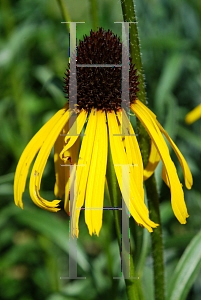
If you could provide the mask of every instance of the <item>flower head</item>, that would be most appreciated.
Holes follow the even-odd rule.
[[[140,150],[134,130],[127,116],[126,109],[121,108],[121,70],[115,67],[89,68],[80,67],[77,71],[77,107],[70,111],[68,103],[60,110],[39,130],[26,147],[19,161],[16,171],[14,185],[14,197],[16,205],[23,207],[22,196],[24,191],[29,168],[37,153],[37,156],[32,169],[29,186],[30,195],[35,204],[44,209],[51,211],[58,211],[59,200],[48,201],[42,198],[39,193],[42,176],[48,157],[54,145],[54,156],[56,180],[54,191],[56,198],[60,199],[64,196],[64,208],[69,213],[69,191],[71,183],[69,176],[69,169],[74,165],[76,172],[76,194],[71,213],[75,216],[76,225],[71,233],[78,235],[78,226],[81,207],[85,204],[85,221],[90,232],[98,235],[102,226],[103,204],[108,151],[108,142],[109,142],[117,180],[124,199],[129,199],[126,204],[135,221],[146,228],[151,232],[157,225],[149,219],[149,213],[144,201],[143,181],[152,175],[160,159],[163,163],[162,177],[171,190],[171,200],[174,213],[181,223],[185,223],[188,215],[184,199],[182,186],[179,180],[175,166],[170,157],[169,151],[161,132],[165,135],[177,155],[183,170],[186,187],[191,188],[192,178],[189,168],[181,153],[157,120],[155,115],[137,99],[138,85],[136,71],[130,59],[129,84],[130,108],[145,127],[151,138],[151,147],[149,161],[147,167],[143,171],[143,164]],[[89,37],[84,37],[84,41],[77,47],[77,64],[121,64],[122,45],[117,37],[109,29],[106,33],[101,27],[97,32],[91,32]],[[129,165],[129,184],[122,174],[122,165]],[[70,71],[66,70],[65,91],[68,98]],[[76,121],[70,129],[69,120],[73,116],[77,116]],[[77,135],[71,136],[70,131],[76,126]],[[83,130],[84,134],[82,141],[80,135]]]

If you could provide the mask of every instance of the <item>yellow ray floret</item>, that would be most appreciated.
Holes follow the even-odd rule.
[[[86,121],[87,115],[88,113],[86,111],[82,110],[79,115],[78,115],[76,120],[73,125],[70,131],[74,133],[77,126],[77,132],[74,136],[70,136],[70,132],[68,132],[65,138],[65,142],[66,144],[62,151],[61,150],[60,157],[61,159],[65,159],[65,157],[63,157],[64,152],[65,152],[72,147],[78,138],[83,128]]]
[[[22,197],[22,195],[25,189],[26,181],[28,174],[29,168],[34,158],[46,139],[49,134],[60,119],[65,113],[68,108],[68,105],[65,105],[63,109],[59,110],[35,135],[28,144],[24,150],[21,156],[17,166],[14,181],[14,196],[15,204],[20,207],[23,208]]]
[[[152,227],[153,228],[157,227],[157,225],[149,219],[148,213],[148,209],[144,203],[144,199],[142,199],[139,189],[131,176],[129,177],[130,183],[126,180],[124,176],[122,176],[122,170],[123,166],[129,165],[129,161],[124,148],[119,129],[116,117],[114,112],[111,113],[107,113],[108,124],[109,130],[109,137],[112,157],[115,168],[115,171],[120,189],[123,195],[124,200],[129,211],[138,224],[140,224],[145,227],[151,232],[153,231]],[[135,163],[138,164],[138,162]]]
[[[192,175],[189,168],[187,163],[183,156],[176,145],[175,144],[164,129],[163,128],[157,120],[157,122],[158,126],[163,134],[164,134],[168,141],[171,145],[174,151],[178,158],[183,171],[184,176],[185,184],[187,188],[187,189],[191,189],[191,188],[193,184],[193,180]]]
[[[186,206],[184,201],[184,197],[181,183],[180,183],[175,166],[170,157],[168,148],[158,126],[155,118],[154,114],[150,113],[148,109],[141,103],[138,103],[141,101],[136,101],[135,104],[131,104],[131,108],[141,122],[143,124],[155,145],[157,149],[163,163],[165,169],[166,175],[168,179],[166,181],[169,183],[171,192],[171,199],[172,207],[176,217],[182,224],[186,224],[186,218],[189,216],[187,212]]]
[[[96,129],[97,123],[97,119],[95,115],[95,111],[93,108],[90,114],[89,118],[83,138],[81,146],[78,160],[77,175],[76,181],[77,185],[77,199],[74,199],[73,206],[73,211],[72,213],[76,214],[76,229],[72,233],[73,236],[79,234],[79,230],[78,223],[80,214],[80,210],[84,203],[84,201],[86,190],[89,171],[91,161],[92,151],[94,144],[94,140]]]
[[[157,167],[160,160],[160,156],[156,147],[153,141],[151,139],[151,146],[150,150],[149,159],[146,168],[144,170],[143,175],[143,179],[144,181],[148,179],[154,172],[156,168]]]
[[[168,176],[168,175],[164,166],[163,165],[162,172],[162,178],[163,180],[170,189],[170,182]]]
[[[80,136],[79,136],[74,144],[70,149],[66,150],[63,154],[63,159],[60,158],[60,154],[62,150],[65,146],[66,144],[64,140],[65,135],[68,133],[69,126],[69,122],[67,122],[57,139],[54,146],[54,153],[55,175],[56,179],[55,182],[54,193],[57,198],[61,199],[64,193],[65,195],[64,204],[64,208],[67,213],[69,214],[69,183],[70,169],[70,165],[77,164],[79,147],[80,147]]]
[[[201,104],[196,107],[190,112],[186,115],[185,121],[187,124],[191,124],[200,118],[201,118]]]
[[[172,147],[179,160],[181,166],[183,171],[184,176],[185,184],[188,189],[191,189],[193,182],[192,174],[191,173],[187,163],[186,162],[186,161],[181,153],[178,148],[161,125],[156,118],[156,115],[144,105],[141,101],[137,100],[136,99],[136,103],[141,109],[141,113],[145,112],[151,117],[153,122],[152,123],[157,131],[159,129],[165,136]],[[156,161],[159,159],[157,155],[156,160]],[[145,113],[144,116],[146,116]],[[155,149],[154,152],[156,152]]]
[[[69,119],[69,111],[67,110],[60,118],[49,133],[44,142],[38,154],[33,167],[30,178],[29,189],[30,194],[31,198],[35,204],[44,209],[52,211],[57,211],[58,209],[57,207],[60,201],[61,200],[55,200],[51,202],[48,201],[42,198],[39,193],[42,176],[47,160],[54,145],[56,140],[58,137],[62,129],[68,121]]]
[[[72,171],[75,172],[75,168],[72,168],[72,166],[77,165],[78,158],[78,154],[80,146],[81,137],[79,136],[73,146],[65,152],[64,153],[64,157],[69,157],[69,161],[70,160],[68,163],[64,162],[65,168],[66,168],[65,173],[65,196],[64,207],[65,211],[69,214],[69,190],[71,187],[71,185],[73,182],[74,181],[70,180],[71,184],[69,185],[69,177],[72,177],[76,175],[72,174]],[[66,164],[71,164],[71,173],[70,170],[70,166],[66,167]]]
[[[131,175],[137,186],[141,195],[141,198],[144,199],[143,178],[143,163],[139,145],[132,126],[128,118],[124,109],[122,111],[118,111],[117,114],[118,120],[120,123],[122,127],[122,133],[125,133],[125,148],[128,160],[129,165],[134,165],[129,167],[131,168],[130,169]],[[123,123],[122,125],[122,121],[123,119]]]
[[[55,174],[55,179],[54,193],[57,198],[61,199],[63,195],[65,192],[65,181],[66,183],[65,174],[65,168],[60,166],[65,163],[60,159],[59,155],[62,150],[64,146],[64,136],[61,135],[65,134],[65,132],[64,128],[63,128],[55,143],[54,148],[54,156]]]
[[[85,205],[85,221],[88,227],[90,235],[93,233],[99,235],[100,230],[102,226],[103,206],[104,194],[105,180],[107,161],[108,142],[107,131],[106,119],[105,112],[100,111],[96,111],[95,114],[97,121],[96,133],[94,139],[94,145],[91,160],[88,178],[86,194]]]

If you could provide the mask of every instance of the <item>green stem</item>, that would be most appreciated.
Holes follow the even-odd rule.
[[[90,3],[90,11],[92,19],[93,29],[96,30],[97,30],[98,24],[99,23],[98,20],[98,13],[97,4],[97,0],[91,0],[89,1]]]
[[[67,22],[71,22],[70,16],[69,14],[65,3],[64,0],[57,0],[59,6],[62,14],[63,21]],[[69,34],[69,24],[66,24],[67,31]]]
[[[151,235],[152,245],[152,249],[154,264],[154,276],[155,296],[155,300],[165,300],[164,281],[164,272],[163,251],[162,230],[160,225],[159,227],[155,229]],[[146,105],[146,99],[145,84],[142,65],[139,40],[138,33],[137,23],[130,24],[130,53],[134,64],[138,71],[139,79],[140,83],[139,86],[140,90],[138,93],[138,97],[141,102]],[[145,182],[146,189],[151,220],[161,225],[160,217],[159,204],[159,199],[154,175]],[[150,139],[145,129],[141,123],[137,119],[137,124],[139,137],[139,141],[144,165],[145,167],[147,163],[149,155],[150,147]],[[124,21],[136,22],[136,19],[133,0],[121,0],[122,9],[123,13]]]
[[[113,164],[110,146],[108,146],[108,155],[107,172],[106,174],[110,199],[112,207],[122,207],[121,194],[117,180]],[[140,291],[141,291],[140,287],[140,283],[138,279],[125,279],[126,288],[128,299],[129,300],[142,300],[142,297],[139,297]],[[120,252],[121,255],[121,219],[122,221],[121,215],[121,211],[119,210],[113,210],[114,214],[116,231],[117,235]],[[130,277],[135,277],[134,265],[133,262],[132,251],[131,249],[130,262]]]
[[[155,176],[153,174],[149,179],[145,181],[145,185],[147,194],[149,208],[150,212],[150,216],[151,220],[160,225],[156,228],[154,230],[151,234],[152,246],[152,253],[154,264],[154,277],[155,295],[155,299],[158,300],[165,300],[164,276],[164,270],[163,251],[162,230],[161,223],[159,207],[159,198],[156,186]]]
[[[138,94],[139,99],[145,104],[146,104],[146,98],[145,85],[143,71],[141,59],[140,45],[139,41],[137,24],[137,20],[135,15],[134,4],[133,0],[121,0],[122,9],[123,13],[124,21],[127,22],[136,22],[130,24],[130,55],[132,58],[132,63],[136,65],[135,66],[137,70],[137,75],[139,76],[138,80],[140,82],[138,86],[140,90]]]
[[[11,5],[10,0],[3,0],[5,1],[1,1],[1,9],[2,17],[1,17],[3,22],[1,24],[5,26],[1,28],[5,30],[6,37],[7,36],[8,38],[10,34],[13,30],[15,26],[15,16],[14,16],[12,4]]]

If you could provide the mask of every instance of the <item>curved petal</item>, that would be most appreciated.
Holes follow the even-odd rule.
[[[137,103],[142,110],[142,111],[146,111],[147,114],[151,116],[153,120],[153,124],[157,130],[158,127],[160,130],[165,136],[171,145],[174,151],[178,158],[183,171],[184,176],[185,184],[188,189],[191,189],[193,182],[193,180],[192,175],[188,166],[183,156],[175,144],[169,136],[168,134],[163,128],[156,118],[156,115],[144,105],[141,101],[137,100],[136,101],[136,105]]]
[[[139,101],[137,101],[131,105],[132,112],[133,111],[144,126],[154,143],[159,153],[164,165],[169,180],[171,192],[171,199],[172,207],[176,217],[182,224],[186,224],[186,218],[190,215],[188,215],[184,199],[183,190],[181,184],[179,180],[175,166],[170,157],[168,148],[155,120],[152,116],[147,110],[143,108],[141,104],[139,106]]]
[[[78,225],[81,207],[83,206],[87,185],[87,183],[89,171],[91,161],[92,151],[94,144],[94,139],[96,130],[97,122],[97,118],[96,118],[94,109],[92,109],[91,114],[90,112],[89,118],[83,138],[79,155],[77,170],[77,174],[76,172],[77,178],[77,191],[75,191],[75,194],[77,194],[77,199],[74,199],[73,206],[74,206],[73,211],[76,212],[76,231],[71,232],[72,236],[77,235],[78,238],[79,231],[79,227]]]
[[[193,180],[192,175],[189,168],[187,163],[182,154],[181,153],[178,148],[169,136],[168,134],[163,128],[157,120],[157,123],[161,131],[165,136],[171,145],[175,153],[176,154],[182,168],[184,176],[185,184],[187,188],[187,189],[191,189],[191,188],[193,184]]]
[[[24,150],[21,156],[16,169],[14,181],[14,196],[15,204],[20,207],[23,208],[22,197],[23,192],[24,192],[29,169],[32,162],[37,153],[43,144],[45,140],[54,127],[55,125],[61,117],[65,112],[68,107],[67,103],[63,108],[56,113],[33,137]]]
[[[56,211],[60,210],[57,207],[60,201],[61,200],[55,200],[51,202],[48,201],[42,198],[39,193],[42,176],[47,160],[50,154],[52,148],[62,129],[69,119],[69,112],[67,109],[60,118],[49,133],[44,142],[40,150],[36,159],[31,173],[29,187],[30,196],[35,204],[44,209],[52,211]]]
[[[68,157],[70,161],[68,163],[64,162],[65,174],[65,196],[64,205],[64,209],[69,215],[69,193],[71,188],[71,184],[75,182],[70,179],[76,180],[75,175],[76,177],[76,174],[70,174],[70,167],[68,166],[69,164],[73,165],[77,165],[78,159],[78,154],[80,146],[80,139],[81,141],[80,135],[72,147],[65,152],[64,153],[64,157]],[[77,169],[75,168],[73,170],[74,171]],[[72,177],[71,179],[69,178]],[[72,169],[71,172],[72,173]]]
[[[66,168],[62,167],[63,162],[60,158],[59,155],[62,150],[64,146],[64,137],[61,135],[64,134],[64,131],[63,128],[55,143],[54,148],[54,156],[55,174],[55,179],[54,193],[56,197],[61,199],[63,195],[65,192],[65,169]]]
[[[97,124],[96,133],[94,140],[94,145],[91,160],[89,173],[88,177],[86,194],[85,205],[85,221],[88,227],[90,235],[93,233],[99,235],[100,230],[102,226],[103,207],[105,180],[106,171],[107,163],[108,141],[106,119],[105,112],[100,111],[96,111]]]
[[[170,189],[170,181],[168,175],[164,166],[163,164],[162,173],[162,178],[163,180]]]
[[[62,154],[64,157],[62,161],[59,155],[65,145],[64,137],[65,135],[68,131],[69,126],[69,122],[67,122],[62,130],[55,143],[54,148],[54,152],[55,174],[56,180],[55,182],[54,193],[56,197],[61,199],[64,193],[65,193],[64,205],[64,209],[69,215],[69,181],[70,169],[69,165],[72,164],[77,164],[79,147],[80,147],[80,135],[77,139],[73,146]]]
[[[125,110],[122,110],[122,114],[120,110],[117,113],[118,119],[121,125],[122,121],[122,115],[123,117],[123,123],[122,131],[125,132],[125,144],[126,154],[128,159],[128,163],[134,167],[130,167],[130,169],[131,175],[136,183],[136,184],[139,189],[141,196],[142,199],[144,199],[143,178],[143,163],[141,154],[138,142],[133,128],[126,114]]]
[[[120,132],[118,126],[116,117],[114,112],[110,113],[107,113],[108,124],[109,130],[109,137],[112,156],[113,162],[115,167],[115,171],[120,189],[123,194],[123,197],[128,209],[135,220],[139,224],[145,227],[152,233],[153,229],[151,229],[157,227],[158,224],[156,224],[149,219],[148,213],[148,209],[144,203],[144,199],[142,199],[140,193],[131,175],[130,178],[130,183],[126,180],[124,176],[122,178],[122,167],[128,165],[128,162],[122,142],[120,135],[119,137]],[[118,134],[115,137],[114,134]]]
[[[160,160],[160,156],[156,147],[152,140],[151,141],[151,145],[149,159],[146,168],[144,170],[143,175],[143,179],[144,181],[151,177],[155,170],[158,165],[158,164]]]
[[[185,122],[188,124],[191,124],[200,118],[201,118],[201,104],[199,105],[192,110],[192,111],[187,114],[185,118]]]
[[[82,110],[78,116],[77,119],[76,123],[75,121],[71,129],[72,131],[76,131],[72,128],[76,129],[75,128],[77,125],[77,135],[73,136],[69,136],[70,134],[70,132],[69,131],[65,137],[65,143],[67,143],[67,144],[63,149],[60,154],[60,158],[63,159],[63,156],[64,152],[71,148],[78,138],[83,128],[87,118],[87,114],[89,114],[84,110]]]

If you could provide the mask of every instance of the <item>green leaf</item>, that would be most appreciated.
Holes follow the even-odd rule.
[[[9,182],[13,182],[14,178],[14,173],[10,173],[0,176],[0,184],[4,184]]]
[[[181,137],[182,138],[189,144],[201,151],[201,145],[199,137],[194,133],[192,132],[194,131],[185,128],[181,126],[178,126],[178,132]]]
[[[175,53],[177,54],[174,54],[168,58],[164,67],[156,92],[155,105],[156,110],[156,115],[160,116],[164,116],[165,112],[165,106],[164,104],[168,102],[168,97],[167,97],[172,91],[175,86],[176,82],[180,75],[182,63],[183,63],[183,56],[179,53]]]
[[[201,230],[192,240],[186,249],[181,258],[176,268],[171,280],[168,292],[167,300],[184,300],[188,294],[189,291],[192,286],[199,271],[201,266]]]
[[[29,227],[39,232],[50,239],[54,243],[67,253],[69,253],[69,234],[67,220],[66,222],[63,220],[58,218],[49,212],[34,208],[28,209],[27,208],[23,210],[20,210],[16,217],[20,222]],[[85,254],[81,247],[79,243],[77,245],[77,262],[84,271],[88,271],[90,267]]]
[[[49,93],[52,97],[54,97],[59,106],[61,106],[62,107],[64,103],[64,95],[62,89],[62,85],[61,83],[61,88],[56,85],[55,80],[55,75],[51,69],[45,66],[44,66],[40,65],[42,66],[37,66],[34,71],[34,74],[35,76],[43,86]]]
[[[33,36],[36,31],[36,26],[32,24],[25,24],[25,23],[20,26],[17,27],[15,31],[13,31],[4,47],[0,50],[0,66],[8,68],[8,67],[17,62],[13,61],[17,58],[17,54],[22,53],[23,47],[27,46],[30,41],[33,37]]]
[[[12,196],[13,194],[13,185],[11,184],[1,184],[0,187],[0,193],[1,197],[3,195]]]

